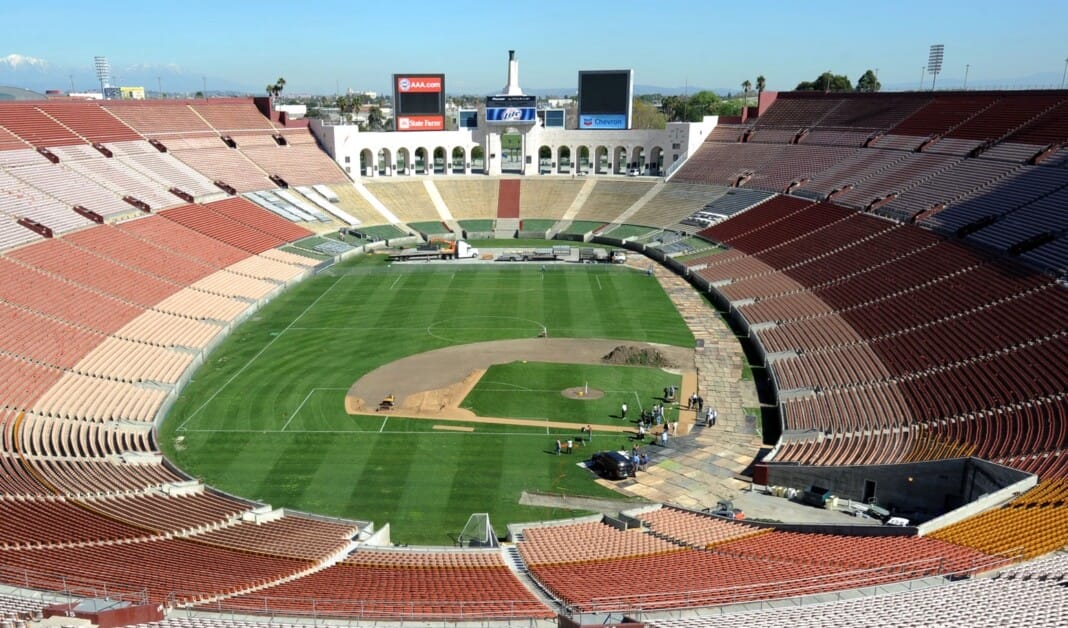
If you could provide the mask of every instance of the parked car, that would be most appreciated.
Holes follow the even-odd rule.
[[[608,479],[620,480],[632,476],[634,471],[632,462],[627,456],[617,451],[601,451],[594,454],[592,460],[591,468],[599,473]]]
[[[636,168],[632,168],[627,171],[627,176],[634,177],[642,175],[640,169]]]

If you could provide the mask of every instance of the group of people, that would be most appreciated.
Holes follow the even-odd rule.
[[[632,464],[632,472],[635,476],[638,470],[644,470],[649,460],[647,454],[641,452],[638,444],[634,444],[631,450],[630,456]]]
[[[555,443],[555,451],[556,455],[560,455],[561,453],[565,453],[569,454],[573,453],[573,449],[574,443],[573,439],[567,439],[565,440],[557,439]]]

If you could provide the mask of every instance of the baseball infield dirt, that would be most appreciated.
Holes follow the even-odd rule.
[[[380,401],[391,395],[395,401],[392,411],[407,417],[472,422],[521,424],[564,428],[575,427],[571,423],[501,417],[480,417],[458,406],[490,366],[520,360],[580,364],[601,364],[604,357],[623,345],[653,350],[678,365],[683,377],[681,392],[686,394],[696,386],[693,349],[606,339],[533,338],[457,345],[406,357],[375,369],[355,382],[346,395],[346,411],[350,414],[371,414],[378,411]],[[599,431],[627,431],[629,426],[593,426]]]

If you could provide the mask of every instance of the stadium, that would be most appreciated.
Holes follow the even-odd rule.
[[[1068,91],[1047,90],[873,93],[765,92],[742,116],[672,124],[662,132],[610,129],[599,135],[541,129],[520,112],[494,127],[462,131],[377,134],[287,118],[267,98],[0,102],[0,350],[3,441],[1,603],[11,621],[79,617],[102,625],[251,626],[330,622],[588,624],[644,623],[657,626],[1065,623],[1066,470],[1068,351],[1066,286],[1068,173]],[[627,250],[627,265],[386,261],[381,252],[426,241],[462,239],[508,249],[500,239]],[[661,401],[683,426],[634,478],[609,482],[580,465],[598,446],[627,448],[632,423],[610,414],[632,393],[639,409]],[[817,511],[851,511],[828,521],[734,518],[705,511],[748,492]],[[621,343],[688,356],[669,370],[605,369],[597,357]],[[597,377],[612,409],[533,409],[517,392],[589,391]],[[483,365],[496,387],[455,389],[487,342],[512,343]],[[702,394],[720,417],[707,426],[681,400]],[[501,132],[519,127],[521,159],[503,159]],[[561,437],[587,443],[570,457],[543,449]],[[422,372],[404,359],[452,350]],[[521,491],[556,505],[514,507]],[[390,364],[401,364],[381,385],[369,380]],[[483,169],[471,166],[474,146],[486,148]],[[414,531],[428,514],[437,536]]]

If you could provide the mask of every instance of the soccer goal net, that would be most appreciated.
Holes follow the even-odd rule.
[[[496,535],[491,525],[488,513],[473,513],[469,518],[461,532],[457,540],[457,544],[464,547],[498,547],[498,543]]]

